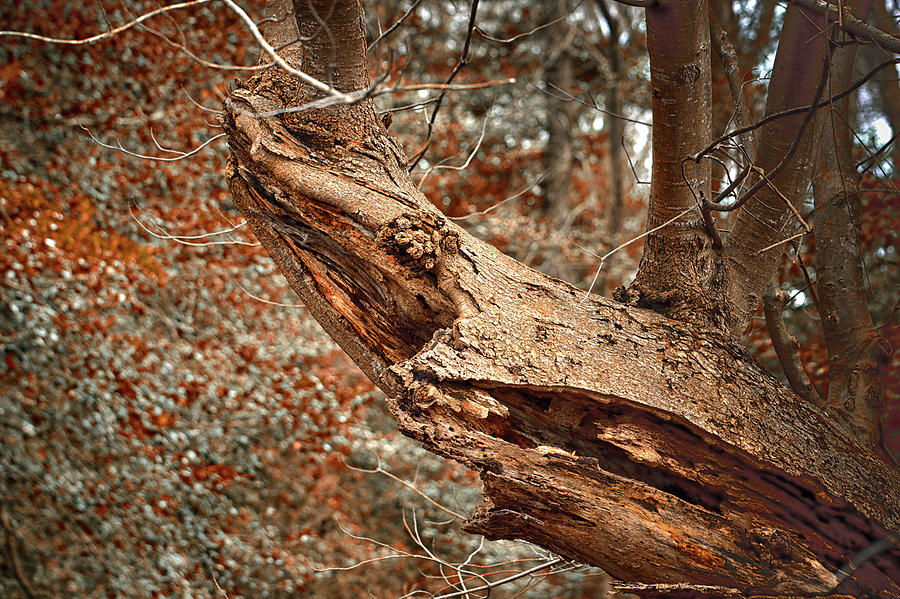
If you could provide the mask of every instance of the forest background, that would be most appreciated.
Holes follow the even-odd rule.
[[[398,597],[413,590],[446,591],[439,562],[425,551],[457,564],[479,548],[475,561],[499,577],[546,558],[536,547],[510,543],[486,544],[459,531],[460,519],[445,510],[468,515],[479,502],[477,477],[424,451],[395,432],[380,393],[328,338],[297,300],[231,203],[223,175],[225,149],[215,117],[230,81],[248,74],[219,65],[255,66],[260,52],[234,13],[208,5],[159,17],[101,43],[71,48],[13,39],[0,42],[0,218],[4,250],[0,256],[0,384],[3,556],[0,560],[0,596],[339,597],[365,589],[375,597]],[[431,136],[429,124],[439,89],[387,95],[377,101],[410,157],[426,148],[413,176],[431,202],[472,232],[532,266],[588,290],[603,255],[644,230],[649,161],[649,73],[641,12],[610,2],[535,3],[507,0],[482,6],[468,61],[457,82],[492,84],[446,94]],[[371,41],[403,18],[403,25],[374,48],[373,66],[416,83],[443,83],[454,69],[465,42],[469,10],[466,2],[389,2],[368,9],[367,25]],[[873,158],[865,179],[860,243],[864,250],[870,308],[882,334],[898,348],[897,173],[900,151],[895,143]],[[158,6],[150,2],[66,2],[47,0],[0,7],[0,27],[78,39],[106,31]],[[783,10],[778,4],[747,2],[714,11],[749,69],[743,80],[751,104],[759,115]],[[785,314],[815,385],[826,381],[827,360],[807,279],[813,246],[797,242],[784,274]],[[855,101],[859,161],[891,140],[900,110],[900,91],[895,70],[863,86]],[[493,596],[595,597],[607,584],[598,570],[563,566],[516,582]],[[607,295],[632,277],[641,251],[640,240],[611,256],[593,287]],[[900,456],[900,403],[895,356],[886,384],[885,458]],[[777,374],[780,369],[760,313],[744,340],[764,365]],[[714,64],[715,126],[724,131],[733,109],[722,66]],[[886,29],[897,9],[888,1],[873,16]],[[742,36],[744,23],[764,23],[757,38]],[[246,9],[259,17],[258,1]]]

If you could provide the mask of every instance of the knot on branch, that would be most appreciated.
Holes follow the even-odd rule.
[[[438,215],[430,213],[422,214],[405,214],[398,217],[382,228],[377,235],[378,244],[400,260],[400,262],[417,270],[434,271],[443,256],[455,254],[459,248],[459,234],[448,226],[446,221]]]

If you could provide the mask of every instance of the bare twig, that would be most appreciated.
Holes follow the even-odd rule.
[[[493,105],[485,117],[482,127],[480,135],[472,150],[463,164],[456,166],[445,164],[450,158],[430,167],[422,176],[417,184],[417,188],[421,189],[426,178],[435,170],[441,169],[456,170],[465,170],[471,163],[481,146],[485,137],[487,126],[490,119],[490,113],[493,108]]]
[[[103,33],[80,39],[63,39],[26,32],[4,30],[0,32],[0,37],[16,37],[61,45],[78,45],[91,44],[109,39],[155,16],[169,12],[209,3],[214,0],[189,0],[191,1],[166,6],[150,11],[120,26]]]
[[[183,160],[201,151],[201,150],[215,141],[226,136],[226,133],[221,133],[207,140],[197,147],[187,152],[183,152],[170,150],[162,150],[172,153],[178,152],[181,155],[174,157],[165,157],[145,155],[125,149],[119,142],[114,146],[103,142],[96,138],[88,128],[82,126],[81,128],[88,133],[92,140],[99,145],[105,148],[119,151],[127,155],[146,160],[151,160],[165,162],[173,162]]]
[[[501,200],[487,208],[483,210],[471,213],[466,215],[454,217],[447,217],[451,220],[462,220],[477,216],[485,215],[506,203],[514,200],[522,196],[534,186],[540,183],[546,177],[546,173],[541,173],[535,180],[529,183],[513,195]]]
[[[566,19],[567,19],[577,6],[577,5],[566,14],[558,18],[538,26],[526,32],[520,33],[509,38],[498,38],[490,35],[480,28],[476,26],[475,31],[483,38],[492,42],[506,44],[511,43],[519,39],[530,36],[543,29]]]
[[[465,91],[515,83],[515,78],[510,78],[465,84],[437,84],[424,83],[398,87],[381,87],[379,80],[365,90],[356,91],[349,94],[352,99],[352,103],[356,103],[368,98],[373,98],[389,94],[399,94],[416,91],[427,90],[441,90],[440,97],[417,103],[423,105],[437,102],[449,91]],[[312,109],[317,109],[343,103],[342,99],[331,96],[300,105],[264,112],[255,112],[242,110],[242,113],[255,118],[265,118],[301,112]]]
[[[468,63],[472,37],[475,26],[479,0],[472,0],[467,31],[461,54],[453,70],[444,85],[450,85],[457,75]],[[430,146],[433,134],[435,121],[442,105],[446,92],[442,91],[437,100],[435,107],[429,120],[425,143],[409,163],[408,171],[412,171],[425,154]]]
[[[809,234],[806,230],[782,239],[753,253],[756,255],[760,255],[783,244],[788,243],[795,240],[803,237]]]
[[[456,592],[437,596],[433,599],[451,599],[464,596],[470,593],[485,591],[489,591],[494,588],[522,578],[554,566],[565,561],[560,558],[554,558],[527,570],[500,580],[494,581],[480,587],[473,588],[469,590]]]
[[[396,30],[405,22],[407,18],[415,12],[416,8],[421,4],[423,0],[415,0],[408,10],[390,27],[382,33],[367,47],[366,52],[368,53],[384,39],[391,35]]]
[[[879,64],[847,88],[831,97],[813,104],[796,107],[772,114],[749,126],[739,128],[724,134],[713,141],[706,147],[689,158],[697,162],[701,157],[707,154],[720,144],[728,140],[742,135],[775,120],[808,111],[814,108],[821,108],[852,93],[871,79],[881,70],[892,65],[900,64],[900,58],[892,58]]]
[[[146,232],[157,239],[174,241],[180,244],[193,247],[203,247],[221,245],[239,245],[253,247],[259,246],[259,242],[248,242],[230,239],[225,241],[219,241],[195,242],[191,240],[202,239],[210,237],[229,233],[245,225],[245,222],[231,228],[220,231],[188,236],[172,235],[158,225],[156,225],[162,233],[155,232],[146,226],[134,213],[131,207],[128,208],[133,220]]]
[[[620,250],[649,235],[664,228],[690,212],[697,208],[697,206],[691,206],[660,225],[643,233],[616,247],[602,256],[598,256],[589,251],[584,248],[589,253],[600,259],[600,263],[588,289],[582,299],[579,303],[582,303],[589,297],[602,269],[603,264],[607,259]]]
[[[592,103],[586,102],[553,84],[552,82],[545,82],[556,91],[559,95],[552,93],[548,90],[532,84],[528,84],[538,91],[559,99],[564,99],[576,102],[613,118],[650,127],[652,127],[652,123],[631,118],[615,112],[610,111],[600,107],[598,102],[591,97]]]
[[[348,468],[357,472],[370,473],[376,473],[381,474],[403,485],[417,494],[434,506],[448,514],[465,521],[467,517],[442,505],[429,497],[415,485],[398,477],[392,473],[384,469],[381,464],[380,456],[377,460],[377,466],[373,469],[368,469],[351,466],[345,463]]]
[[[837,572],[837,582],[832,591],[838,587],[866,562],[880,553],[889,549],[900,542],[900,532],[896,532],[870,545],[858,553],[846,564]]]
[[[287,72],[302,80],[316,89],[325,93],[342,102],[353,103],[355,98],[347,94],[339,91],[325,83],[289,65],[266,40],[252,18],[232,0],[222,0],[245,24],[253,37],[265,53],[269,55],[273,62]]]
[[[273,305],[281,307],[296,308],[306,308],[305,304],[288,304],[265,299],[256,295],[252,293],[242,286],[243,285],[238,284],[238,287],[247,295],[253,299],[258,301],[262,303]]]
[[[869,41],[886,50],[896,53],[900,53],[900,39],[883,31],[869,25],[852,14],[849,6],[845,3],[834,4],[821,0],[790,0],[794,3],[816,11],[825,15],[831,22],[835,22],[839,28],[857,38]]]
[[[624,136],[621,141],[621,145],[625,152],[626,157],[629,163],[629,165],[635,178],[636,183],[641,184],[650,184],[650,181],[641,181],[636,172],[634,164],[631,158],[627,148],[624,142]]]

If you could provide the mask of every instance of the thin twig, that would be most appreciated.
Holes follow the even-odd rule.
[[[843,566],[839,570],[836,577],[837,581],[832,591],[838,587],[866,562],[880,553],[889,549],[900,542],[900,532],[896,532],[870,545],[858,553],[849,561]]]
[[[517,34],[512,37],[503,39],[491,36],[482,29],[477,26],[474,30],[483,38],[489,41],[497,43],[508,44],[525,37],[528,37],[545,28],[555,24],[568,18],[572,13],[582,3],[580,2],[566,14],[558,18],[538,26],[529,31]]]
[[[7,549],[15,577],[26,598],[27,599],[33,599],[35,595],[29,584],[22,568],[20,559],[13,539],[14,535],[13,529],[6,506],[4,504],[0,510],[0,517],[7,536]]]
[[[226,133],[220,133],[202,143],[202,144],[188,152],[180,152],[180,156],[168,158],[169,157],[151,156],[138,153],[125,149],[119,142],[114,146],[100,141],[88,128],[81,126],[82,129],[87,132],[93,141],[102,147],[118,151],[130,156],[146,160],[151,160],[165,162],[173,162],[183,160],[197,153],[215,141],[226,136]],[[174,152],[171,150],[163,150],[165,151]]]
[[[833,101],[838,100],[852,93],[872,78],[882,69],[893,65],[900,64],[900,58],[893,58],[883,62],[876,66],[865,75],[841,92],[829,98],[814,104],[806,105],[784,110],[770,115],[751,125],[739,128],[724,134],[711,142],[708,146],[690,157],[697,162],[703,156],[707,154],[715,147],[728,140],[758,128],[770,122],[789,116],[829,105]]]
[[[477,587],[466,591],[461,591],[453,593],[441,595],[433,599],[452,599],[457,597],[461,597],[470,593],[482,591],[489,591],[494,588],[525,577],[545,569],[550,568],[564,561],[560,558],[555,558],[544,563],[527,570],[497,581],[495,581],[481,587]]]
[[[238,286],[245,294],[249,296],[253,299],[263,303],[277,306],[281,307],[296,308],[306,308],[305,304],[288,304],[265,299],[256,295],[252,293],[242,286],[243,285],[238,284]]]
[[[79,45],[90,44],[109,39],[155,16],[172,11],[197,6],[208,3],[214,0],[191,0],[186,2],[164,6],[146,13],[131,21],[101,34],[79,39],[63,39],[26,32],[4,30],[0,32],[0,37],[17,37],[61,45]]]
[[[487,126],[490,120],[490,114],[494,105],[488,111],[483,122],[480,135],[474,147],[462,165],[456,166],[445,164],[450,158],[430,167],[423,175],[416,186],[420,190],[426,178],[435,170],[441,169],[456,170],[465,170],[470,164],[481,147],[486,134]]]
[[[145,232],[158,239],[175,241],[180,244],[193,247],[204,247],[220,245],[239,245],[253,247],[259,246],[259,242],[248,242],[232,239],[225,241],[192,242],[195,239],[201,239],[223,234],[229,233],[246,224],[246,222],[234,227],[220,231],[188,236],[172,235],[160,226],[156,225],[162,233],[155,232],[149,228],[134,214],[133,209],[129,206],[129,212],[133,219]]]
[[[769,171],[762,173],[762,178],[748,189],[730,205],[715,204],[711,202],[704,203],[704,209],[722,212],[730,212],[738,209],[750,199],[760,189],[765,186],[770,186],[788,205],[798,218],[799,214],[793,204],[776,189],[772,179],[787,166],[801,144],[806,130],[816,114],[816,107],[829,79],[828,74],[829,62],[824,60],[819,83],[815,91],[812,103],[799,127],[790,147],[777,165]],[[799,218],[805,229],[810,230],[809,226],[803,219]]]
[[[437,502],[429,497],[422,491],[413,484],[396,476],[382,467],[380,456],[377,460],[377,465],[375,469],[368,469],[351,466],[345,463],[348,468],[355,471],[365,473],[376,473],[381,474],[401,484],[414,492],[430,503],[434,506],[448,514],[462,520],[467,520],[466,516],[450,509]]]
[[[289,65],[265,39],[252,18],[232,0],[222,0],[245,24],[253,37],[264,52],[270,56],[274,63],[290,74],[301,79],[316,89],[325,93],[342,102],[354,103],[353,97],[345,93],[339,91],[325,83]]]
[[[803,237],[810,233],[806,231],[803,231],[796,234],[786,238],[780,240],[755,252],[754,251],[754,255],[760,255],[772,249],[776,248],[781,245]]]
[[[384,39],[389,36],[404,23],[407,18],[411,15],[422,2],[424,0],[415,0],[408,10],[390,27],[382,33],[367,47],[366,52],[367,54]]]
[[[472,0],[469,19],[466,36],[461,54],[459,59],[450,75],[446,81],[445,86],[451,84],[457,75],[468,63],[472,37],[475,26],[479,0]],[[430,146],[433,134],[435,122],[439,111],[443,103],[446,92],[442,91],[437,100],[435,107],[429,120],[425,143],[410,162],[408,169],[409,173],[413,170],[425,154]]]
[[[477,216],[485,215],[504,204],[520,197],[530,190],[535,185],[541,183],[546,176],[546,172],[542,172],[536,179],[528,184],[513,195],[497,202],[486,209],[461,216],[451,217],[446,217],[451,220],[462,220]]]

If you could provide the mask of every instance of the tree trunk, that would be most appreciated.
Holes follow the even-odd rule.
[[[872,446],[877,442],[882,406],[884,375],[892,354],[892,347],[876,330],[868,309],[859,228],[861,209],[858,174],[852,152],[851,123],[849,116],[849,97],[832,104],[826,115],[821,139],[818,175],[814,180],[817,287],[824,335],[830,360],[827,405],[829,412],[842,419]],[[845,89],[851,81],[857,46],[846,46],[835,53],[831,79],[833,89]],[[867,14],[871,2],[864,2],[862,15]]]
[[[460,461],[481,474],[486,498],[466,528],[491,538],[526,539],[573,560],[597,565],[626,582],[722,585],[746,594],[791,595],[832,592],[842,580],[837,570],[861,550],[900,529],[900,476],[862,447],[851,433],[769,376],[727,334],[593,296],[530,269],[471,236],[445,218],[418,192],[406,172],[406,159],[377,117],[369,99],[350,106],[339,103],[280,116],[260,116],[322,96],[283,78],[262,75],[236,87],[228,99],[222,122],[230,140],[229,186],[235,202],[268,252],[322,325],[385,393],[402,430],[436,453]],[[339,0],[318,12],[337,42],[303,54],[302,68],[348,93],[365,87],[368,78],[357,2]],[[839,587],[839,591],[900,596],[900,550],[893,548],[873,557]],[[315,27],[306,28],[312,3],[298,2],[299,31],[315,43]],[[692,69],[681,69],[683,82],[694,81]]]
[[[573,206],[571,200],[574,154],[575,103],[564,94],[572,94],[573,78],[573,59],[568,47],[571,42],[570,26],[565,21],[568,9],[566,0],[547,0],[543,8],[543,20],[548,23],[558,21],[545,29],[543,38],[544,52],[547,62],[544,73],[547,126],[548,139],[544,152],[544,210],[553,225],[557,228],[565,226]]]
[[[648,235],[636,278],[626,293],[618,297],[639,306],[651,308],[670,317],[689,322],[718,325],[721,321],[719,309],[709,291],[721,273],[712,243],[698,212],[684,212],[696,206],[700,200],[710,198],[711,182],[711,161],[685,162],[686,157],[700,151],[711,139],[711,96],[708,0],[679,0],[650,7],[646,10],[648,50],[650,57],[653,121],[652,145],[653,165],[647,225]]]
[[[622,226],[625,191],[623,147],[624,127],[623,120],[614,116],[621,114],[621,87],[624,74],[619,44],[620,32],[619,21],[610,11],[606,0],[598,0],[597,5],[609,29],[609,40],[607,56],[609,63],[611,80],[606,91],[606,131],[608,139],[610,194],[608,208],[608,220],[607,233],[609,243],[615,247]]]

